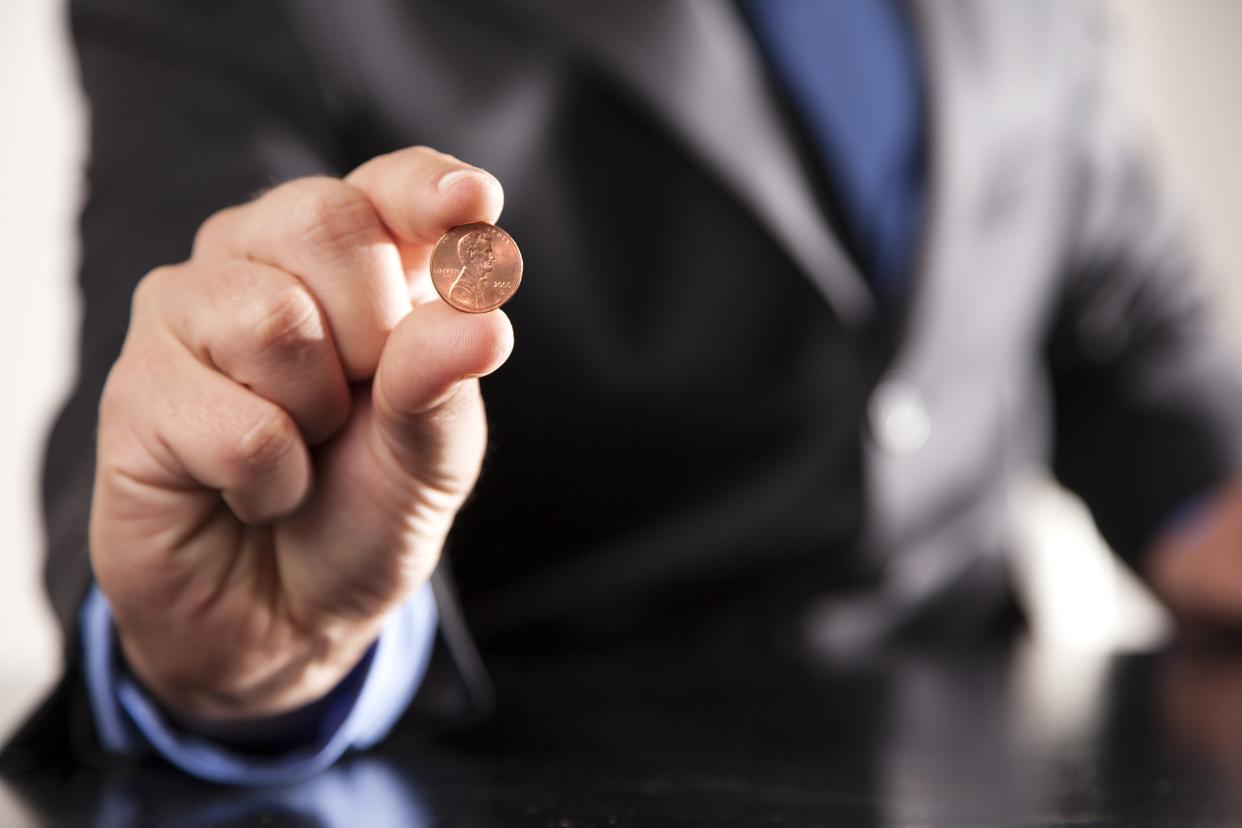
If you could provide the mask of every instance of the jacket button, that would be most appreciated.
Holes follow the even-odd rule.
[[[868,405],[868,420],[873,439],[884,449],[893,453],[912,453],[921,448],[927,441],[931,432],[931,421],[922,395],[917,387],[905,377],[889,376],[880,382],[870,397]]]

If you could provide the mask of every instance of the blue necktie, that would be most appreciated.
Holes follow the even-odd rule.
[[[744,7],[773,73],[787,93],[831,179],[829,185],[878,297],[885,302],[902,297],[915,262],[924,198],[924,115],[917,49],[907,19],[894,0],[747,0]]]

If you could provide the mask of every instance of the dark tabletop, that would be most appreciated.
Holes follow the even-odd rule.
[[[490,658],[501,704],[490,723],[462,735],[433,737],[404,725],[376,751],[352,758],[308,782],[290,788],[249,790],[201,784],[157,764],[126,770],[45,767],[4,778],[18,810],[0,814],[0,824],[165,825],[519,826],[732,825],[1242,825],[1242,648],[1184,646],[1156,655],[1104,658],[1043,653],[1017,643],[966,648],[904,648],[842,663],[764,650],[649,645],[624,649],[568,648]]]

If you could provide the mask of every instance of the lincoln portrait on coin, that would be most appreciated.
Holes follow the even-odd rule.
[[[489,304],[490,294],[487,277],[494,268],[495,257],[490,240],[486,234],[481,232],[471,232],[464,235],[458,243],[457,248],[461,269],[450,287],[449,293],[451,297],[469,307],[480,308]]]

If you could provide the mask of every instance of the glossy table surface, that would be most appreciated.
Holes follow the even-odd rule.
[[[502,705],[490,723],[461,736],[432,738],[404,726],[379,748],[294,787],[250,790],[201,784],[159,765],[104,771],[70,767],[38,769],[4,779],[0,825],[98,825],[584,826],[775,825],[918,826],[1009,825],[1242,825],[1242,648],[1176,649],[1158,655],[1114,657],[1044,653],[1019,643],[968,649],[931,648],[871,654],[860,662],[828,663],[789,654],[663,648],[514,654],[491,662]]]

